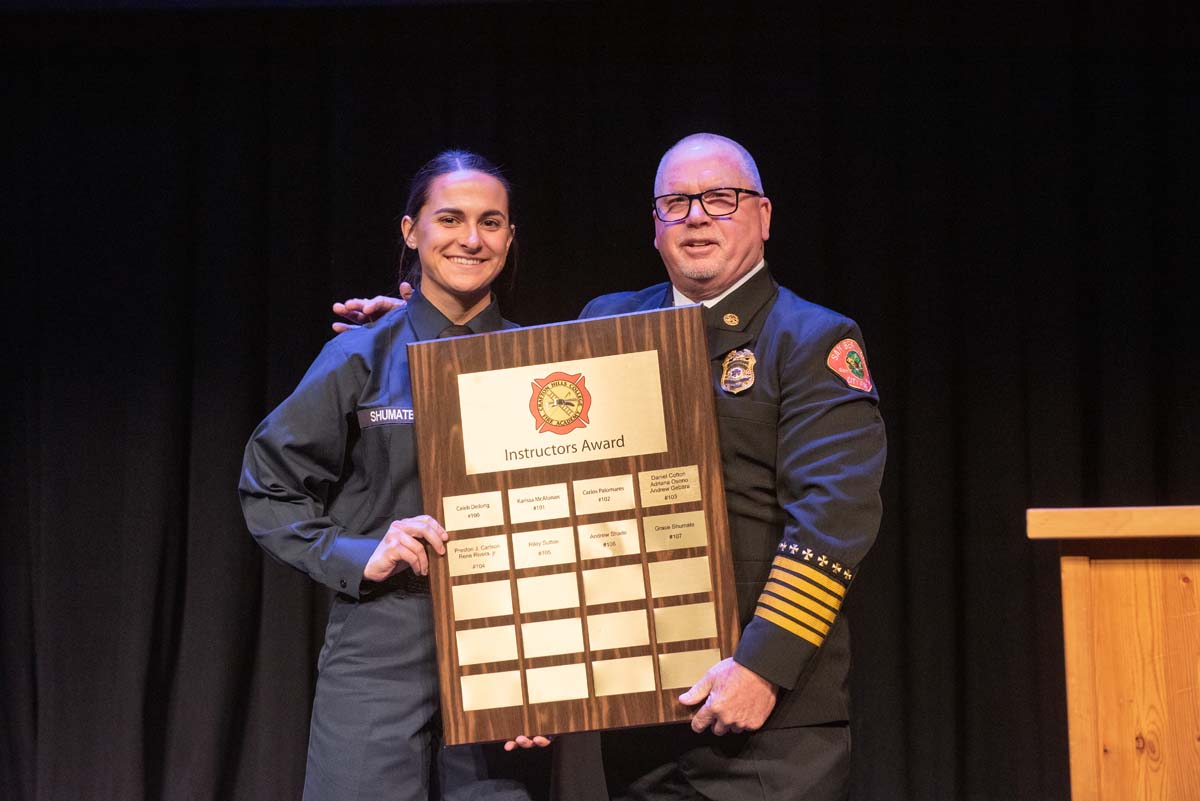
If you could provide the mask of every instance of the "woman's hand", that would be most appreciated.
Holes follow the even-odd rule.
[[[366,580],[381,582],[405,567],[410,567],[415,574],[428,575],[428,557],[424,543],[431,545],[438,554],[445,554],[445,542],[449,535],[436,520],[426,514],[414,517],[393,521],[385,535],[376,548],[365,567],[363,575]]]

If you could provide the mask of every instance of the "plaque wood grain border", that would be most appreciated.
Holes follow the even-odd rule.
[[[576,564],[580,603],[576,609],[520,613],[516,577],[555,572],[553,568],[517,569],[510,553],[508,573],[513,613],[455,623],[451,585],[504,578],[504,571],[451,579],[446,558],[430,559],[443,728],[446,744],[501,740],[520,734],[549,734],[654,724],[688,719],[692,711],[676,701],[683,687],[596,697],[591,661],[650,655],[657,688],[662,688],[658,655],[711,648],[724,658],[733,654],[739,631],[709,358],[700,307],[691,306],[519,329],[483,335],[415,343],[408,346],[420,471],[425,511],[440,520],[444,497],[500,490],[507,508],[508,489],[632,474],[637,506],[625,515],[637,518],[641,553]],[[460,374],[657,350],[667,442],[666,452],[470,475],[466,473],[458,384]],[[683,550],[674,556],[707,555],[712,592],[655,599],[649,589],[649,564],[664,558],[663,552],[647,552],[642,517],[703,509],[707,534],[707,546]],[[699,601],[712,601],[716,612],[716,637],[688,642],[657,643],[651,609]],[[622,601],[589,607],[583,591],[583,568],[640,563],[646,587],[646,601]],[[585,648],[583,653],[524,658],[520,624],[573,616],[580,616]],[[590,652],[586,618],[591,615],[646,608],[650,644]],[[510,623],[516,626],[517,661],[458,666],[456,631]],[[523,705],[464,711],[460,676],[521,668]],[[638,477],[639,472],[696,465],[702,497],[700,501],[642,507]],[[530,704],[526,668],[584,663],[588,685],[588,698]],[[569,522],[559,519],[520,528],[555,528],[578,525],[573,496]],[[600,522],[621,517],[621,513],[589,514],[583,522]],[[509,533],[509,526],[473,530],[470,535]]]

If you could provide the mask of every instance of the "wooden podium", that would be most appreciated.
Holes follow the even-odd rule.
[[[1200,506],[1074,509],[1027,509],[1027,537],[1060,540],[1064,640],[1072,797],[1075,801],[1200,800]]]

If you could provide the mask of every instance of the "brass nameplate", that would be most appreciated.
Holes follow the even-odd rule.
[[[513,612],[510,581],[505,580],[452,586],[454,616],[455,620],[468,620],[501,615],[509,615]]]
[[[465,539],[450,539],[446,544],[448,569],[451,576],[457,576],[486,573],[504,570],[508,570],[509,566],[507,537],[503,535],[494,535]]]
[[[658,351],[653,350],[459,374],[457,379],[466,475],[652,454],[667,451],[666,427],[662,400]],[[589,398],[602,397],[606,406],[620,414],[591,413]]]
[[[652,595],[656,598],[677,595],[707,592],[711,589],[708,558],[703,556],[693,558],[670,560],[649,564],[650,583]]]
[[[529,532],[516,533],[512,534],[514,564],[519,569],[569,563],[574,564],[576,560],[573,529],[568,527]]]
[[[573,653],[583,653],[584,647],[582,623],[578,617],[521,624],[524,653],[527,658]]]
[[[663,688],[688,688],[701,679],[708,670],[721,660],[720,652],[717,648],[658,655]]]
[[[578,591],[578,575],[574,572],[540,576],[517,578],[518,603],[521,613],[528,613],[569,608],[576,608],[580,606]]]
[[[685,548],[702,547],[707,544],[707,533],[703,511],[695,511],[665,515],[649,516],[643,519],[647,550],[653,552]]]
[[[583,571],[583,579],[586,604],[593,605],[646,598],[646,590],[641,565],[630,565],[596,569]]]
[[[492,491],[465,495],[444,497],[442,522],[444,527],[448,532],[500,525],[504,525],[504,515],[502,506],[501,493],[497,491]]]
[[[659,642],[672,642],[717,637],[716,618],[716,611],[712,601],[694,604],[655,608],[654,614],[656,637]]]
[[[687,503],[701,500],[702,496],[698,466],[692,465],[664,470],[644,471],[638,473],[642,507],[649,507],[667,504]]]
[[[521,685],[521,671],[506,671],[497,673],[463,676],[460,680],[462,704],[464,710],[468,711],[518,706],[524,703]]]
[[[568,491],[565,483],[510,489],[508,495],[511,523],[517,524],[566,518],[570,516]]]
[[[599,650],[646,645],[650,642],[646,610],[601,614],[592,614],[588,616],[588,629],[590,645],[593,650]]]
[[[460,664],[476,664],[490,662],[513,660],[518,657],[515,629],[512,625],[477,629],[461,630],[456,633],[459,658]]]
[[[529,689],[529,699],[532,704],[583,698],[588,698],[586,666],[580,663],[542,668],[528,669],[526,673]]]
[[[598,513],[630,510],[635,507],[632,476],[628,475],[604,477],[573,482],[576,514],[580,516]]]
[[[652,692],[656,689],[654,675],[653,657],[647,655],[627,658],[595,661],[591,664],[597,696],[607,696],[643,692]]]
[[[639,553],[641,549],[639,540],[636,520],[631,518],[607,523],[584,524],[577,526],[579,545],[579,559],[584,560],[601,559]]]

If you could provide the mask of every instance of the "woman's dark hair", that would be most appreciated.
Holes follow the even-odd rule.
[[[411,181],[410,190],[401,218],[406,216],[416,220],[421,208],[427,203],[431,184],[439,176],[463,170],[477,171],[496,178],[503,185],[509,204],[510,221],[512,225],[512,189],[508,180],[499,168],[485,157],[469,151],[454,149],[442,152],[429,161],[418,170]],[[415,287],[419,286],[421,275],[420,256],[407,247],[401,235],[399,262],[399,280],[408,282]],[[516,268],[517,243],[514,239],[507,256],[505,268],[509,273],[509,282],[513,280]]]

